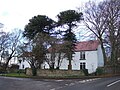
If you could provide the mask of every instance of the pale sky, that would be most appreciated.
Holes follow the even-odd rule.
[[[23,30],[24,30],[24,26],[29,22],[29,18],[30,20],[33,16],[42,15],[46,15],[51,18],[55,20],[56,19],[56,15],[60,13],[58,12],[64,11],[70,9],[77,9],[75,8],[83,6],[85,2],[90,1],[88,0],[0,0],[0,23],[3,23],[4,25],[5,31],[11,30],[15,28],[19,28]],[[100,1],[102,0],[97,0]]]

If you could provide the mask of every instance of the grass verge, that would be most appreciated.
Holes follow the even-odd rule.
[[[12,77],[25,78],[30,78],[30,76],[25,75],[27,74],[21,73],[9,73],[5,74],[0,74],[0,76]]]

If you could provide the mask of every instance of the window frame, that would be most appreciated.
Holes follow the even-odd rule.
[[[80,54],[80,60],[86,60],[86,58],[85,51],[81,51]]]
[[[80,70],[82,70],[86,69],[86,62],[80,62]]]
[[[25,65],[23,63],[22,66],[23,70],[25,67]]]

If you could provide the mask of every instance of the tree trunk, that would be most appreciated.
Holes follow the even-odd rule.
[[[104,67],[107,63],[107,61],[105,49],[104,47],[102,38],[99,38],[100,42],[103,55],[104,63]]]
[[[4,70],[7,70],[9,62],[10,61],[12,57],[10,56],[11,57],[7,58],[7,61],[4,68],[6,69]]]
[[[68,70],[72,70],[72,62],[71,64],[72,58],[72,52],[70,50],[69,57],[69,61]]]
[[[106,56],[105,49],[102,43],[101,46],[101,47],[103,55],[104,63],[104,67],[107,63],[107,59]]]
[[[116,55],[115,51],[115,47],[112,47],[111,58],[111,60],[113,68],[113,72],[115,75],[116,69],[115,71],[116,67],[116,57],[115,53]]]
[[[32,75],[35,76],[37,75],[37,69],[34,67],[32,67]]]
[[[9,62],[12,58],[15,50],[13,50],[9,57],[8,56],[7,61],[5,65],[5,70],[7,70]]]

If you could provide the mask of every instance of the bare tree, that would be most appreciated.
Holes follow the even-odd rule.
[[[3,59],[5,64],[5,65],[4,69],[6,70],[10,61],[13,57],[17,56],[17,48],[20,44],[21,35],[21,31],[18,30],[18,32],[7,33],[3,32],[5,33],[1,36],[0,44],[1,42],[0,46],[1,44],[1,59]]]
[[[119,44],[120,46],[119,38],[120,40],[120,0],[109,0],[104,2],[102,2],[106,5],[104,13],[105,12],[107,12],[103,14],[105,14],[104,18],[107,18],[107,20],[104,26],[106,26],[107,27],[106,32],[108,38],[108,42],[110,46],[111,50],[111,60],[113,65],[117,64],[118,55],[119,53],[118,54],[119,51],[118,50],[120,49]]]
[[[106,64],[106,55],[104,47],[104,33],[106,29],[106,25],[105,27],[104,25],[106,22],[108,18],[106,17],[108,16],[104,17],[105,16],[104,12],[105,13],[104,11],[105,7],[104,9],[104,4],[100,3],[98,6],[96,3],[92,2],[88,2],[86,5],[87,7],[85,11],[85,15],[84,22],[86,26],[89,30],[93,32],[93,33],[98,39],[100,41],[103,54],[104,60],[104,64]]]
[[[24,45],[19,46],[19,53],[20,53],[18,57],[18,58],[21,62],[21,60],[26,60],[29,64],[31,67],[33,76],[37,75],[36,74],[37,64],[37,62],[34,55],[36,55],[32,52],[34,47],[34,46],[32,41],[28,41],[28,42],[22,44]]]
[[[120,1],[118,0],[108,0],[104,1],[96,5],[96,4],[92,2],[91,4],[90,1],[87,5],[87,8],[88,6],[85,16],[86,14],[85,23],[89,30],[91,30],[96,36],[100,41],[101,43],[101,47],[103,52],[105,63],[106,65],[105,49],[105,45],[109,47],[111,52],[110,54],[110,58],[112,62],[111,62],[114,66],[117,62],[117,61],[119,54],[119,47],[120,41],[119,43],[120,33],[120,28],[119,30],[120,26],[119,27],[120,23]]]
[[[9,42],[9,38],[8,40],[9,34],[5,32],[1,32],[0,39],[0,49],[1,61],[0,61],[2,64],[1,65],[3,66],[5,62],[5,60],[6,60],[8,56],[8,51],[7,53],[6,48],[8,48],[9,44],[8,46]]]

